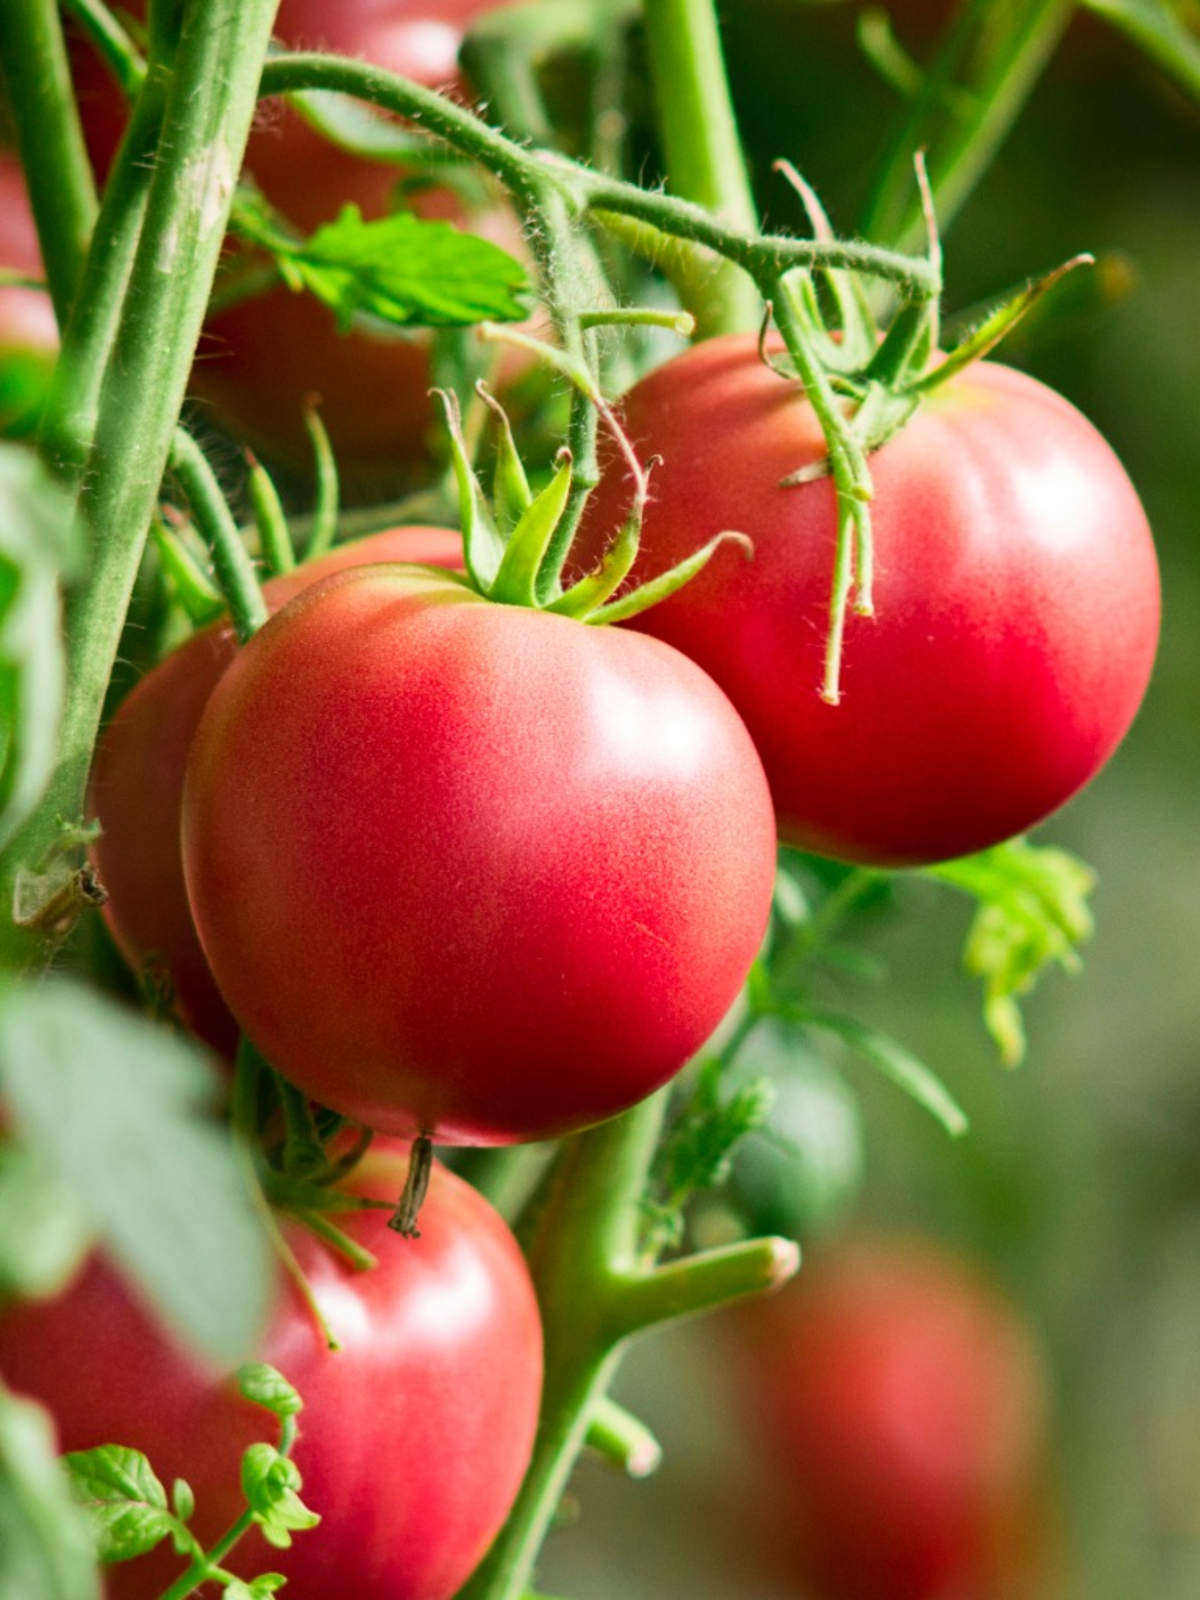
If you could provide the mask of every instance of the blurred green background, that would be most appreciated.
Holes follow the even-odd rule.
[[[1140,490],[1159,544],[1164,580],[1164,630],[1155,679],[1131,736],[1095,784],[1034,837],[1075,850],[1097,870],[1096,930],[1079,977],[1051,974],[1027,1006],[1029,1058],[1017,1073],[1002,1069],[980,1023],[978,996],[960,966],[969,908],[930,883],[900,883],[893,912],[875,921],[866,939],[880,975],[853,988],[854,1008],[932,1063],[972,1116],[972,1133],[956,1144],[890,1085],[857,1068],[866,1181],[840,1226],[867,1222],[921,1230],[987,1262],[1044,1338],[1051,1362],[1065,1548],[1061,1572],[1025,1600],[1195,1600],[1200,1588],[1200,714],[1200,106],[1098,19],[1078,15],[995,163],[945,237],[950,314],[1086,249],[1101,257],[1129,290],[1108,305],[1064,312],[1015,337],[1003,354],[1063,391],[1107,434]],[[657,1477],[635,1488],[590,1465],[576,1478],[577,1522],[548,1545],[538,1588],[583,1599],[777,1600],[803,1592],[774,1555],[761,1474],[728,1388],[726,1340],[718,1319],[654,1338],[632,1352],[617,1392],[657,1430],[667,1456]],[[856,5],[785,0],[726,0],[723,25],[734,92],[769,222],[800,225],[792,202],[769,167],[787,155],[816,187],[839,232],[852,232],[900,105],[855,43]],[[896,35],[918,55],[927,45],[932,5],[903,0],[892,9]]]

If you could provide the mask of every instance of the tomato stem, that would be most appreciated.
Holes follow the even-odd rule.
[[[704,206],[727,223],[752,233],[757,230],[757,214],[737,129],[712,0],[645,0],[643,11],[647,56],[652,81],[654,110],[669,184],[675,193]],[[677,283],[702,337],[754,329],[761,311],[754,282],[736,265],[689,258],[690,272]]]
[[[421,1237],[417,1225],[420,1209],[428,1189],[432,1169],[433,1153],[431,1139],[422,1133],[413,1141],[405,1184],[395,1211],[388,1221],[389,1228],[406,1238],[415,1239]]]

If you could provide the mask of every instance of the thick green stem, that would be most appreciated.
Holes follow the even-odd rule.
[[[667,1091],[661,1091],[620,1117],[569,1141],[555,1169],[527,1251],[546,1330],[546,1365],[541,1418],[532,1463],[512,1514],[479,1569],[461,1592],[458,1600],[518,1600],[527,1593],[538,1553],[575,1462],[630,1338],[668,1319],[691,1315],[732,1299],[776,1286],[795,1270],[799,1252],[788,1240],[758,1240],[655,1267],[646,1247],[643,1201],[662,1127]]]
[[[644,0],[644,24],[657,123],[669,186],[675,194],[704,206],[729,226],[750,234],[757,229],[757,216],[738,133],[712,0]],[[680,287],[687,308],[695,316],[699,337],[754,329],[761,318],[761,306],[753,282],[731,262],[715,264],[699,259]]]
[[[212,0],[188,7],[167,94],[162,139],[155,157],[145,216],[100,397],[99,419],[84,478],[81,506],[92,536],[92,567],[87,583],[67,597],[68,693],[60,730],[58,768],[38,811],[6,854],[0,879],[6,912],[20,867],[42,859],[58,834],[59,819],[80,816],[101,706],[181,407],[254,108],[261,63],[273,24],[276,0]],[[0,922],[0,951],[20,961],[35,960],[45,947],[14,927],[7,913]]]
[[[614,1291],[636,1267],[639,1244],[640,1205],[666,1107],[662,1091],[624,1115],[577,1137],[564,1150],[530,1250],[530,1262],[542,1309],[547,1350],[541,1419],[533,1459],[518,1501],[482,1565],[460,1593],[459,1600],[518,1600],[526,1591],[537,1555],[587,1433],[592,1404],[607,1388],[619,1364],[621,1351],[611,1346],[604,1331]]]
[[[923,230],[921,203],[913,175],[918,150],[924,149],[940,225],[944,229],[961,208],[996,155],[1058,43],[1075,7],[1075,0],[1008,0],[1002,5],[976,0],[947,38],[942,58],[934,63],[893,144],[869,203],[862,230],[864,236],[906,248],[918,246]],[[948,93],[958,60],[965,54],[971,57],[957,94]]]
[[[0,63],[16,124],[17,138],[52,298],[60,326],[65,325],[74,294],[96,210],[96,196],[73,93],[64,39],[55,0],[4,0],[0,7]]]

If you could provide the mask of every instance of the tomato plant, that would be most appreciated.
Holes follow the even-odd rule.
[[[1038,1592],[1051,1529],[1047,1379],[1040,1344],[1013,1305],[976,1265],[922,1238],[863,1237],[814,1246],[795,1285],[733,1317],[727,1351],[749,1434],[763,1454],[776,1487],[773,1507],[795,1576],[821,1600],[995,1600],[1002,1595]]]
[[[913,61],[906,31],[847,5],[786,21],[806,43],[778,74],[787,123],[770,115],[770,25],[743,54],[760,130],[741,146],[715,0],[503,6],[483,0],[146,0],[129,18],[104,0],[0,3],[0,114],[24,172],[59,345],[35,433],[0,448],[0,1284],[14,1352],[0,1383],[0,1592],[95,1600],[99,1579],[35,1401],[130,1402],[110,1431],[204,1488],[217,1434],[228,1480],[248,1419],[200,1363],[249,1354],[274,1248],[300,1270],[265,1348],[307,1401],[298,1460],[325,1521],[282,1558],[241,1550],[247,1569],[283,1563],[301,1596],[382,1592],[518,1600],[539,1588],[538,1555],[585,1444],[634,1474],[657,1452],[607,1392],[627,1343],[655,1325],[778,1285],[798,1264],[791,1239],[747,1236],[777,1225],[740,1156],[818,1163],[831,1107],[849,1132],[852,1064],[875,1068],[955,1136],[987,1117],[911,1048],[855,1009],[856,941],[916,898],[873,867],[934,862],[1026,828],[1067,799],[1114,749],[1145,687],[1158,617],[1158,580],[1138,500],[1099,436],[1049,390],[981,360],[1026,311],[1024,352],[1050,329],[1063,268],[963,312],[954,302],[981,264],[953,264],[942,233],[974,193],[1069,19],[1070,0],[975,0]],[[929,870],[919,894],[967,893],[979,908],[966,953],[1006,1060],[1024,1048],[1020,1001],[1048,966],[1074,967],[1094,876],[1068,852],[1016,841]],[[334,457],[317,448],[322,508],[355,499],[361,528],[457,518],[462,571],[381,562],[260,587],[238,514],[249,479],[271,570],[288,565],[284,521],[300,496],[290,470],[275,495],[242,448],[307,473],[304,401],[320,393]],[[1014,1423],[994,1479],[972,1452],[938,1524],[945,1473],[929,1467],[903,1513],[821,1552],[825,1587],[861,1578],[854,1556],[890,1541],[909,1587],[971,1580],[1025,1514]],[[439,1174],[409,1242],[430,1140],[501,1147],[456,1154],[457,1170],[503,1207],[529,1265],[502,1247],[521,1289],[479,1330],[463,1291],[420,1308],[394,1349],[389,1285],[419,1277],[451,1203],[475,1217],[482,1202]],[[355,1276],[309,1236],[271,1228],[269,1198],[334,1242],[323,1202],[360,1153],[346,1118],[415,1141],[393,1231],[352,1215],[381,1264]],[[135,631],[183,597],[231,617],[155,668],[103,728]],[[1190,94],[1200,83],[1194,49],[1169,7],[1103,7]],[[949,1355],[917,1384],[977,1444],[994,1415]],[[538,363],[529,412],[472,385],[483,343]],[[303,1280],[364,1332],[328,1359],[300,1306]],[[116,938],[149,980],[139,1009],[90,924],[105,883]],[[97,1263],[58,1300],[30,1307],[74,1270],[84,1234],[122,1266],[144,1309]],[[244,1029],[231,1080],[160,1016],[172,985],[180,1018],[222,1050]],[[401,1164],[396,1150],[350,1179],[395,1204]],[[1026,193],[993,228],[1027,273]],[[425,215],[524,240],[537,274],[461,227],[421,225]],[[884,1476],[843,1467],[868,1420],[857,1412],[823,1485]],[[1009,1222],[1013,1190],[985,1153],[969,1166]],[[71,81],[72,34],[122,94]],[[834,105],[860,68],[878,76],[852,118]],[[113,1578],[135,1600],[159,1585],[152,1562]],[[1105,299],[1080,270],[1063,291],[1076,313]],[[895,129],[875,150],[876,106],[899,89]],[[1090,242],[1073,231],[1037,249],[1050,262]],[[427,455],[432,376],[447,426]],[[537,1433],[530,1380],[537,1347],[546,1355]],[[1110,417],[1137,415],[1123,366]],[[185,558],[203,544],[219,600]],[[186,548],[161,528],[168,510],[188,519]],[[678,335],[697,346],[645,376]],[[1055,1195],[1019,1213],[1030,1238]],[[966,330],[942,356],[944,312]],[[376,1344],[420,1369],[372,1364]],[[931,1309],[938,1281],[911,1266]]]
[[[193,388],[229,430],[273,456],[303,468],[310,458],[302,411],[307,398],[316,393],[345,478],[360,493],[402,480],[427,458],[434,415],[430,402],[430,335],[424,330],[340,327],[333,311],[312,297],[278,287],[210,317],[193,376]],[[276,21],[276,35],[289,45],[356,56],[425,84],[446,85],[457,81],[457,52],[465,28],[475,16],[493,8],[496,0],[426,0],[415,8],[399,0],[334,7],[308,0],[283,0]],[[318,134],[289,109],[276,116],[267,116],[248,142],[245,164],[264,194],[294,226],[311,232],[352,203],[370,220],[392,211],[405,169],[352,155]],[[470,215],[451,188],[418,184],[408,202],[422,217],[450,221],[491,238],[511,252],[524,253],[514,213],[496,204]]]
[[[305,591],[257,634],[219,683],[195,737],[184,794],[184,861],[189,896],[204,951],[231,1010],[270,1061],[316,1100],[386,1131],[486,1144],[551,1137],[611,1116],[672,1076],[704,1041],[733,1001],[764,933],[774,866],[774,821],[758,758],[727,700],[691,662],[654,640],[482,600],[465,586],[402,568],[361,569]]]
[[[821,462],[826,448],[818,421],[797,391],[760,360],[753,336],[731,336],[694,347],[644,378],[624,399],[624,424],[645,457],[659,456],[640,549],[645,573],[667,566],[723,528],[740,529],[755,545],[752,561],[728,547],[695,580],[635,624],[678,647],[714,676],[742,713],[764,759],[784,838],[818,853],[873,865],[904,866],[967,854],[1026,830],[1061,805],[1095,774],[1125,734],[1147,686],[1158,637],[1160,585],[1149,527],[1133,487],[1109,446],[1070,404],[1028,376],[992,363],[976,364],[933,393],[911,421],[871,458],[875,536],[874,616],[849,615],[842,647],[842,703],[829,705],[821,696],[835,555],[834,485],[828,476],[786,487],[785,476]],[[619,515],[624,477],[615,467],[589,507],[592,530],[610,527]]]
[[[89,787],[89,810],[102,829],[92,848],[92,860],[108,897],[103,910],[108,927],[133,971],[166,988],[163,997],[191,1029],[223,1055],[231,1055],[238,1030],[214,983],[196,937],[187,900],[179,844],[179,824],[187,756],[205,705],[237,649],[232,627],[227,621],[200,630],[148,673],[122,701],[97,746]],[[406,561],[451,567],[461,561],[460,536],[442,528],[409,527],[393,529],[338,546],[312,562],[272,579],[264,587],[264,596],[273,610],[322,577],[359,563]]]
[[[275,1309],[258,1352],[300,1390],[305,1403],[294,1459],[302,1474],[304,1501],[323,1521],[288,1550],[271,1549],[253,1535],[228,1560],[235,1569],[283,1571],[295,1600],[323,1600],[333,1591],[370,1600],[449,1600],[503,1522],[527,1464],[536,1422],[542,1370],[541,1334],[536,1301],[522,1256],[505,1225],[475,1190],[436,1165],[422,1215],[421,1237],[400,1243],[386,1228],[386,1210],[348,1212],[336,1218],[356,1243],[378,1254],[374,1269],[356,1270],[298,1225],[288,1235],[315,1300],[341,1348],[331,1351],[312,1312],[290,1285]],[[107,1262],[97,1257],[58,1299],[0,1316],[0,1362],[7,1380],[49,1406],[64,1449],[86,1449],[117,1441],[144,1452],[163,1481],[185,1477],[196,1494],[195,1534],[208,1545],[240,1514],[239,1459],[245,1446],[261,1436],[261,1420],[224,1375],[206,1369],[151,1320]],[[180,1571],[179,1558],[164,1551],[109,1569],[110,1600],[152,1600]],[[377,1201],[394,1200],[407,1152],[380,1141],[357,1171],[350,1190]]]

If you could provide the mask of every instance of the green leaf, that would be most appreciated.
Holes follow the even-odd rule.
[[[177,1478],[172,1484],[171,1502],[174,1515],[179,1522],[187,1523],[195,1512],[195,1496],[190,1484],[182,1478]]]
[[[343,329],[356,315],[367,314],[399,326],[455,327],[484,321],[520,321],[529,314],[531,290],[527,272],[514,258],[489,241],[440,221],[425,221],[405,212],[367,223],[356,207],[348,204],[335,222],[323,226],[305,241],[285,246],[272,240],[283,276],[294,289],[306,288],[334,310]]]
[[[71,1496],[68,1476],[58,1458],[51,1421],[39,1405],[12,1395],[0,1382],[0,1595],[7,1600],[100,1600],[100,1585],[87,1523]]]
[[[16,1126],[72,1193],[90,1227],[170,1326],[202,1352],[225,1365],[251,1354],[273,1298],[275,1260],[255,1210],[230,1133],[213,1118],[218,1082],[205,1056],[183,1037],[148,1022],[72,981],[59,979],[0,992],[0,1083]]]
[[[227,1583],[223,1593],[226,1600],[267,1600],[285,1585],[286,1579],[282,1574],[274,1573],[259,1574],[249,1582],[235,1577]]]
[[[54,1294],[66,1284],[87,1248],[90,1239],[78,1208],[65,1185],[56,1176],[39,1153],[16,1140],[0,1138],[0,1305],[8,1298],[33,1298]]]
[[[261,1441],[246,1448],[242,1459],[241,1480],[244,1494],[265,1539],[277,1548],[288,1548],[291,1543],[291,1533],[312,1528],[320,1522],[320,1517],[305,1506],[298,1495],[303,1480],[297,1466],[272,1445]]]
[[[70,503],[29,449],[0,442],[0,849],[6,844],[37,803],[51,775],[56,758],[56,738],[66,671],[61,641],[60,572],[70,568],[77,549]]]
[[[653,1175],[656,1188],[664,1198],[651,1208],[656,1228],[664,1241],[675,1242],[682,1232],[682,1211],[694,1194],[725,1182],[734,1150],[746,1135],[767,1121],[773,1098],[773,1085],[761,1078],[728,1091],[724,1084],[724,1063],[720,1057],[711,1057],[701,1066],[690,1095],[681,1107],[656,1154]]]
[[[963,1110],[933,1071],[899,1042],[848,1016],[804,1008],[795,1017],[809,1026],[837,1037],[885,1075],[935,1118],[952,1137],[959,1137],[967,1131],[969,1123]]]
[[[84,1452],[70,1452],[64,1457],[76,1498],[88,1517],[99,1559],[107,1564],[133,1559],[150,1551],[174,1531],[175,1519],[168,1507],[166,1491],[143,1453],[120,1445],[106,1445]]]
[[[1036,847],[1020,838],[977,854],[925,869],[924,874],[971,895],[980,905],[967,938],[963,961],[968,971],[984,983],[984,1020],[1006,1065],[1018,1065],[1026,1052],[1020,1001],[1033,990],[1046,968],[1056,966],[1074,974],[1081,966],[1078,947],[1092,935],[1093,921],[1087,900],[1095,885],[1094,872],[1076,856],[1055,847]]]
[[[246,1399],[266,1409],[281,1419],[295,1416],[303,1407],[302,1399],[293,1386],[273,1367],[265,1363],[250,1363],[239,1369],[237,1376],[239,1390]]]

